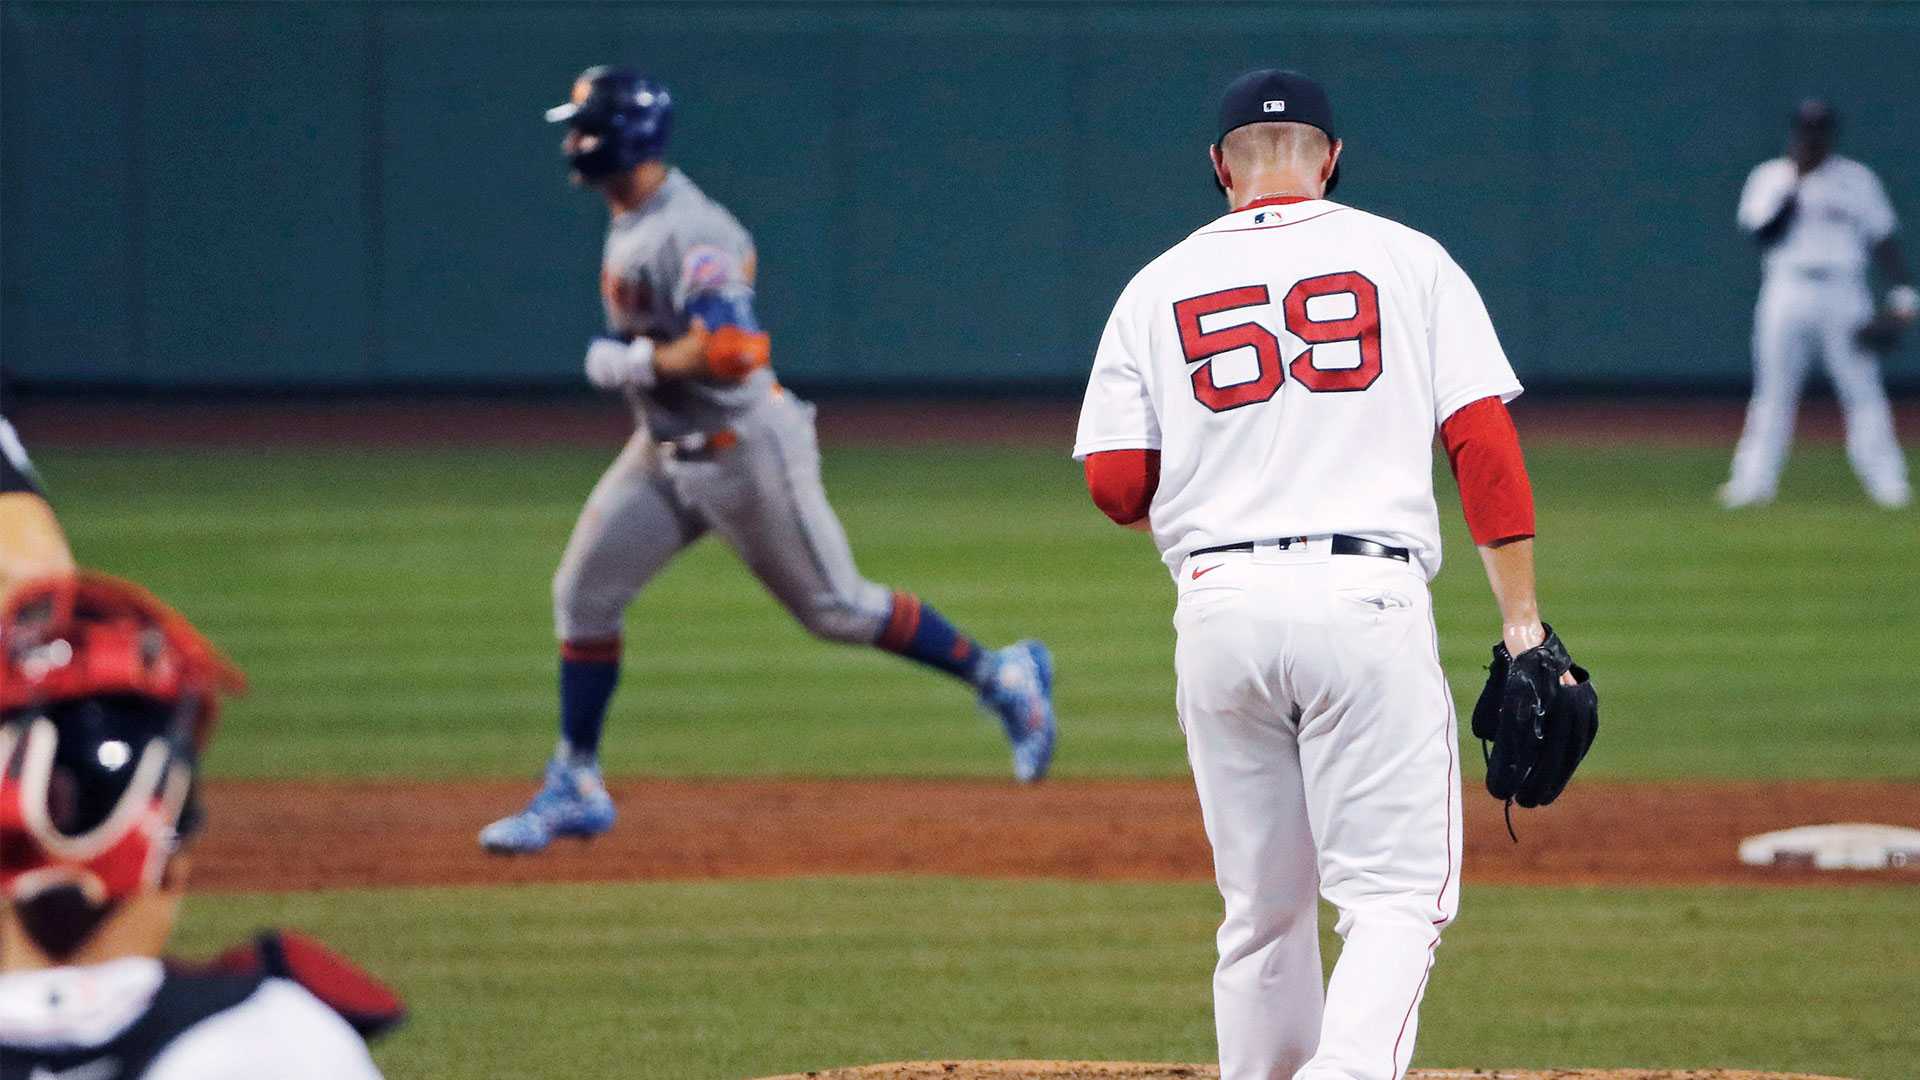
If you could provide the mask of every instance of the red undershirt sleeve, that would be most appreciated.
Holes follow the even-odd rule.
[[[1458,485],[1465,518],[1475,542],[1482,546],[1535,536],[1535,519],[1531,488],[1517,434],[1509,412],[1498,396],[1476,400],[1452,413],[1441,426],[1442,441]]]
[[[1157,450],[1131,449],[1095,452],[1086,456],[1083,465],[1089,492],[1094,503],[1117,524],[1130,525],[1146,517],[1158,485],[1161,454]]]

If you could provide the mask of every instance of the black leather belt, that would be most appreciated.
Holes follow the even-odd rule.
[[[1409,549],[1389,546],[1346,534],[1332,534],[1329,552],[1334,555],[1366,556],[1393,559],[1410,563]],[[1256,543],[1250,541],[1199,549],[1189,554],[1193,556],[1230,552],[1253,552]],[[1306,542],[1307,537],[1288,537],[1271,541],[1283,550]]]

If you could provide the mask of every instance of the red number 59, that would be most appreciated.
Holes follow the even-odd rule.
[[[1172,306],[1187,362],[1200,364],[1190,374],[1196,400],[1216,413],[1268,401],[1279,391],[1287,371],[1311,392],[1350,392],[1367,390],[1380,376],[1383,368],[1377,288],[1362,273],[1350,271],[1304,279],[1294,284],[1281,301],[1286,329],[1308,344],[1283,370],[1278,338],[1256,322],[1243,322],[1208,332],[1201,329],[1202,316],[1272,303],[1266,285],[1241,286],[1182,300]],[[1212,358],[1242,348],[1253,348],[1258,366],[1255,379],[1221,387],[1213,379]],[[1355,341],[1361,361],[1354,367],[1326,369],[1314,365],[1315,346]],[[1350,296],[1354,307],[1352,315],[1331,319],[1311,319],[1306,306],[1311,298]]]

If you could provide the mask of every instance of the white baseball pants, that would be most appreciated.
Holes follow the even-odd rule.
[[[1254,552],[1193,556],[1180,568],[1176,611],[1178,708],[1225,908],[1213,988],[1222,1080],[1399,1080],[1413,1053],[1418,1011],[1441,932],[1457,911],[1461,845],[1460,783],[1453,702],[1439,663],[1429,594],[1421,572],[1397,559],[1329,555],[1327,537],[1285,550],[1263,543]],[[1336,907],[1344,947],[1324,991],[1318,944],[1316,891]]]
[[[1864,281],[1856,277],[1818,278],[1783,272],[1768,275],[1758,296],[1753,334],[1754,390],[1733,462],[1728,497],[1736,502],[1763,502],[1773,498],[1791,443],[1800,396],[1815,355],[1823,359],[1845,417],[1847,453],[1853,469],[1871,498],[1885,505],[1900,506],[1911,498],[1905,458],[1899,447],[1877,355],[1859,344],[1856,335],[1873,315],[1873,301]]]

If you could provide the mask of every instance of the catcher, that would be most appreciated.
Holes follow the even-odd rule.
[[[197,970],[160,959],[183,897],[188,862],[181,845],[201,824],[195,775],[214,726],[220,695],[241,689],[241,676],[182,617],[129,583],[96,575],[62,575],[17,585],[0,614],[0,932],[0,1080],[378,1080],[363,1039],[399,1021],[402,1006],[389,991],[317,945],[290,934],[270,933]]]

